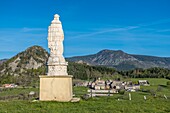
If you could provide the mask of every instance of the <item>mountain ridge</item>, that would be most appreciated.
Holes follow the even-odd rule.
[[[170,69],[170,57],[161,57],[155,56],[143,55],[129,54],[121,50],[113,50],[105,49],[100,51],[95,54],[86,55],[84,56],[78,56],[65,58],[69,61],[79,63],[85,63],[89,65],[96,66],[103,66],[115,68],[118,70],[130,70],[138,68],[142,68],[145,69],[155,67],[167,68]],[[8,64],[8,68],[14,71],[19,69],[18,67],[20,67],[28,69],[36,69],[42,66],[42,65],[46,65],[49,54],[46,50],[39,46],[33,46],[26,49],[26,50],[20,53],[8,60],[7,59],[3,60],[0,60],[0,66],[4,68],[5,68],[4,65],[7,64]],[[16,62],[19,62],[19,66],[18,65]],[[0,68],[0,72],[2,71]]]
[[[159,68],[141,69],[137,68],[138,65],[142,67],[143,65],[144,67],[146,62],[150,62],[145,66],[152,64],[153,67],[155,63],[156,62],[163,62],[165,66],[167,63],[169,67],[169,59],[167,58],[159,60],[159,58],[155,57],[149,57],[133,56],[122,51],[102,50],[104,51],[101,51],[96,54],[85,56],[80,56],[79,58],[75,57],[71,59],[66,59],[68,62],[68,74],[73,76],[74,79],[84,79],[82,80],[93,79],[99,77],[105,77],[103,78],[112,77],[122,77],[120,76],[129,77],[157,77],[170,78],[170,70],[166,69]],[[49,55],[49,54],[46,50],[39,46],[33,46],[31,47],[30,47],[24,51],[19,53],[15,56],[7,60],[3,61],[3,62],[0,66],[0,75],[1,79],[0,81],[0,85],[6,83],[14,83],[25,86],[31,86],[38,85],[39,81],[39,75],[46,75],[47,73],[47,62]],[[130,71],[120,71],[115,69],[127,69]],[[75,62],[70,61],[70,60],[74,60]],[[112,64],[118,64],[113,66]],[[136,68],[134,70],[130,70],[134,68]],[[114,67],[115,68],[110,68],[110,67]]]
[[[143,68],[145,69],[155,67],[167,68],[170,69],[170,57],[160,57],[156,56],[142,55],[130,54],[126,53],[121,50],[111,50],[105,49],[100,51],[95,54],[88,55],[82,56],[71,57],[67,58],[70,61],[77,62],[81,61],[90,65],[99,66],[104,66],[116,68],[118,70],[131,70],[137,68]]]

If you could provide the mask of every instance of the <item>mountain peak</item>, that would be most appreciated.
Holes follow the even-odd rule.
[[[151,56],[137,55],[133,55],[126,53],[121,50],[113,50],[105,49],[100,51],[96,54],[84,56],[74,57],[68,59],[68,60],[77,62],[78,61],[82,61],[87,63],[91,65],[100,65],[104,66],[113,67],[119,70],[130,70],[136,68],[149,68],[154,67],[169,68],[170,70],[170,58],[155,57]]]
[[[28,51],[36,51],[36,50],[40,51],[44,50],[42,51],[47,51],[45,49],[40,46],[36,45],[29,47],[25,50]]]
[[[0,69],[0,74],[6,74],[10,72],[7,70],[11,70],[10,74],[15,74],[19,72],[20,73],[24,72],[28,69],[37,69],[42,66],[47,64],[46,63],[48,58],[48,52],[40,46],[33,46],[29,47],[29,48],[13,57],[2,64],[0,66],[1,66]]]
[[[109,52],[124,52],[121,50],[114,50],[104,49],[102,50],[97,53]]]
[[[96,54],[99,55],[105,55],[118,56],[122,56],[123,55],[124,56],[129,55],[121,50],[113,50],[105,49],[100,51]]]
[[[124,51],[120,50],[114,50],[104,49],[100,51],[97,53],[102,52],[120,52],[124,53]]]
[[[48,53],[45,49],[40,46],[34,45],[36,46],[32,46],[28,48],[24,51],[18,54],[22,54],[20,55],[28,58],[32,57],[36,59],[38,57],[44,57],[42,58],[47,57],[48,57]]]

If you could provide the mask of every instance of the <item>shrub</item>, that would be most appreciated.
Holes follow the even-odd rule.
[[[156,97],[156,91],[153,89],[151,89],[150,92],[151,95],[155,97]]]
[[[162,87],[160,86],[158,86],[157,89],[157,91],[160,91],[158,92],[162,91]]]
[[[170,86],[170,81],[168,81],[167,84],[168,85]]]
[[[125,92],[124,88],[123,90],[122,88],[120,91],[119,89],[119,94],[123,95]]]
[[[89,95],[85,94],[84,95],[80,97],[84,100],[88,100],[90,98]]]

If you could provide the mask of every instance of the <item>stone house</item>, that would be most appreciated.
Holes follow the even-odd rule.
[[[138,83],[140,85],[146,86],[150,86],[149,82],[146,80],[139,80]]]

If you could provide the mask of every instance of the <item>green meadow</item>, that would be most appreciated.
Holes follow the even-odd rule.
[[[87,88],[83,87],[74,87],[73,90],[76,97],[80,97],[81,101],[76,103],[66,102],[55,102],[49,101],[51,102],[34,101],[33,102],[34,98],[30,99],[24,99],[10,98],[5,100],[1,100],[0,103],[0,113],[170,113],[170,87],[166,84],[168,80],[166,79],[151,79],[145,78],[150,82],[151,86],[142,86],[140,91],[136,92],[131,92],[132,100],[130,101],[128,97],[129,93],[130,92],[126,92],[123,94],[114,94],[114,96],[104,97],[95,97],[87,99],[83,99],[82,96],[87,93]],[[27,94],[31,91],[35,91],[37,94],[39,90],[38,88],[16,88],[14,89],[1,91],[0,94],[0,98],[4,97],[23,94]],[[137,79],[130,79],[133,81],[139,80]],[[166,95],[168,99],[165,99],[164,95]],[[144,100],[144,96],[146,96],[147,100]]]

